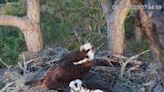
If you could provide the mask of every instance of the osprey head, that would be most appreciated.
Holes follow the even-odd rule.
[[[93,58],[94,60],[94,56],[95,52],[94,47],[90,44],[92,43],[87,43],[85,44],[80,47],[80,51],[83,51],[87,53],[88,58],[92,60]]]
[[[70,86],[71,90],[74,90],[76,92],[81,90],[82,85],[82,81],[78,79],[74,80],[69,83],[69,88]]]
[[[82,81],[78,79],[77,79],[75,80],[74,80],[69,83],[69,88],[70,86],[71,90],[70,92],[105,92],[99,89],[92,90],[90,89],[84,88],[83,85]]]

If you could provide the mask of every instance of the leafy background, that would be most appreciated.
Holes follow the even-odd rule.
[[[40,0],[40,6],[41,12],[40,10],[41,17],[40,22],[41,20],[41,31],[43,32],[44,42],[45,48],[58,46],[66,48],[70,50],[77,50],[81,44],[87,41],[93,43],[96,47],[100,47],[100,50],[106,50],[107,48],[106,24],[104,16],[100,5],[98,1],[99,0],[59,0],[46,0]],[[8,64],[16,64],[18,60],[19,54],[27,50],[24,39],[23,35],[20,30],[14,27],[4,26],[0,26],[0,58]],[[134,31],[134,11],[129,9],[129,13],[125,22],[125,30],[126,42],[131,43],[127,47],[125,54],[128,55],[133,55],[142,51],[148,49],[147,43],[144,39],[144,43],[141,46],[135,43],[134,38],[133,29]],[[0,3],[0,14],[4,14],[17,16],[21,17],[26,15],[26,0],[8,0],[8,3],[3,3],[3,0],[1,0]],[[144,56],[144,58],[150,59],[150,55],[149,53]],[[0,67],[4,67],[1,63]]]

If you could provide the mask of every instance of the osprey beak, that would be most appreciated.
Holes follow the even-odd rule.
[[[97,50],[93,45],[92,50],[94,52],[94,54]]]

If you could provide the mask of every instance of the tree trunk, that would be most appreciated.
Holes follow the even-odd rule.
[[[40,28],[40,11],[39,0],[27,0],[27,16],[29,20],[31,23],[31,27],[28,28],[28,30],[23,32],[24,34],[28,49],[29,50],[35,52],[37,52],[43,49],[43,43],[42,36]]]
[[[43,49],[43,43],[42,36],[40,28],[40,19],[39,0],[27,0],[27,15],[26,17],[22,17],[22,18],[14,16],[0,15],[0,25],[10,26],[14,26],[18,28],[23,32],[25,39],[28,50],[28,51],[33,52],[37,52]]]
[[[163,83],[164,86],[164,49],[160,43],[160,40],[157,32],[157,28],[156,24],[154,24],[151,18],[149,18],[145,10],[143,9],[141,9],[140,12],[140,16],[142,16],[141,18],[141,22],[144,29],[144,33],[145,32],[148,39],[148,42],[151,49],[153,53],[156,58],[156,60],[160,63],[159,66],[158,66],[161,77],[161,79]]]
[[[160,35],[159,37],[160,32],[164,32],[163,29],[163,17],[164,19],[163,15],[164,13],[162,8],[161,10],[156,8],[155,9],[155,10],[144,9],[140,9],[140,16],[142,16],[141,18],[141,22],[148,39],[148,42],[152,51],[155,56],[156,59],[159,63],[158,67],[159,69],[159,73],[161,77],[161,80],[164,88],[164,47],[163,47],[161,42],[159,41],[161,40]],[[164,7],[164,3],[163,0],[142,0],[141,4],[150,6],[157,5],[161,5],[161,8]]]
[[[134,30],[135,38],[137,44],[142,44],[142,36],[141,27],[139,26],[135,26]]]
[[[135,17],[135,21],[134,32],[136,43],[141,44],[142,44],[142,31],[141,30],[142,26],[140,20],[140,18],[139,11],[136,11]]]
[[[42,37],[40,29],[40,26],[37,24],[33,25],[30,25],[32,26],[27,29],[28,30],[23,31],[23,32],[25,39],[27,45],[28,51],[34,52],[38,52],[38,51],[42,50],[43,46],[42,47],[43,42],[42,41]]]
[[[129,8],[127,7],[129,7],[131,3],[130,0],[121,0],[118,4],[114,4],[113,7],[113,9],[114,7],[113,12],[111,8],[112,6],[109,6],[112,4],[107,3],[110,1],[104,0],[99,0],[101,4],[104,14],[106,18],[107,23],[107,27],[108,31],[107,29],[108,41],[108,47],[110,51],[111,49],[114,53],[123,54],[124,44],[124,22],[126,17],[128,13]]]

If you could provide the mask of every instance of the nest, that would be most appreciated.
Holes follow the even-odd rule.
[[[110,53],[105,51],[100,51],[95,55],[96,64],[84,78],[83,77],[84,87],[85,87],[89,89],[99,89],[103,90],[107,92],[163,92],[164,88],[162,88],[161,81],[157,70],[158,66],[157,63],[151,63],[143,61],[138,61],[137,58],[141,55],[150,51],[148,50],[134,56],[128,58],[128,57]],[[69,51],[63,48],[50,48],[38,53],[32,53],[26,52],[21,54],[20,56],[20,60],[17,65],[13,66],[10,66],[6,64],[1,60],[2,63],[6,65],[8,69],[5,73],[3,82],[6,84],[0,91],[1,92],[59,92],[59,90],[51,90],[32,88],[24,84],[26,83],[26,82],[39,79],[42,78],[45,72],[56,63],[57,63],[60,58],[64,55],[69,53]],[[69,92],[70,88],[67,86],[61,89],[60,90],[60,91]]]

